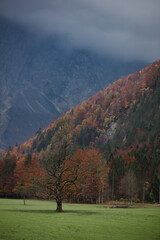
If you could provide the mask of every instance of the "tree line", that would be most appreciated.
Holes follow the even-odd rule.
[[[160,164],[159,153],[156,151],[152,154],[148,152],[147,146],[138,152],[134,151],[128,153],[124,156],[119,155],[117,151],[110,153],[106,151],[102,153],[97,149],[93,147],[82,149],[78,148],[75,150],[72,145],[65,140],[63,140],[53,148],[43,151],[39,154],[26,154],[18,157],[12,152],[8,150],[0,161],[0,197],[20,198],[24,199],[24,205],[26,198],[49,199],[54,199],[57,203],[57,211],[62,212],[62,201],[82,203],[104,203],[105,201],[116,200],[135,202],[160,202]]]

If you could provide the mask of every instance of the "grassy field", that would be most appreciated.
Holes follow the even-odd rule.
[[[107,206],[97,205],[67,204],[63,204],[64,213],[57,213],[53,210],[57,207],[54,202],[45,201],[27,200],[25,207],[22,200],[16,200],[0,199],[0,240],[103,240],[160,240],[160,207],[143,207],[126,209],[108,208]]]

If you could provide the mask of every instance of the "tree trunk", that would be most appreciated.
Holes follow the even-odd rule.
[[[104,201],[104,184],[102,184],[102,191],[101,202],[103,205]]]
[[[101,193],[101,189],[99,188],[98,203],[99,205],[101,202],[101,195],[100,197]]]
[[[130,202],[132,205],[133,201],[133,183],[132,181],[131,189]]]
[[[112,181],[111,194],[111,200],[114,200],[114,171],[113,169],[112,177]]]
[[[55,201],[57,202],[57,207],[56,212],[63,212],[62,207],[62,201],[63,200],[59,199]]]
[[[24,205],[26,205],[25,198],[25,194],[23,199]]]
[[[130,196],[130,202],[132,205],[133,201],[133,191],[134,185],[133,187],[134,183],[134,179],[133,172],[130,172],[130,191],[131,189]]]
[[[145,183],[143,183],[142,188],[142,203],[144,203],[145,197]]]
[[[159,185],[159,205],[160,203],[160,183]]]

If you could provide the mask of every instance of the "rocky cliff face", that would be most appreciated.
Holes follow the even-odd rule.
[[[143,67],[146,63],[134,62],[116,61],[105,56],[100,56],[94,53],[81,49],[70,49],[64,41],[55,36],[38,36],[34,33],[29,31],[23,27],[2,18],[0,20],[0,99],[0,149],[3,149],[10,145],[18,144],[26,140],[33,135],[40,127],[43,128],[49,124],[53,120],[65,112],[69,109],[95,93],[109,84],[118,78]]]

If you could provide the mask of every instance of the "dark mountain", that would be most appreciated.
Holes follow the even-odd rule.
[[[126,75],[131,72],[144,67],[145,63],[139,62],[127,62],[123,60],[115,60],[106,56],[102,56],[84,49],[75,49],[69,47],[65,39],[60,38],[57,36],[40,36],[33,32],[26,29],[22,26],[2,18],[0,20],[0,111],[0,149],[3,149],[10,145],[18,144],[33,136],[38,129],[46,126],[52,121],[79,103],[86,99],[114,81],[118,78]]]

